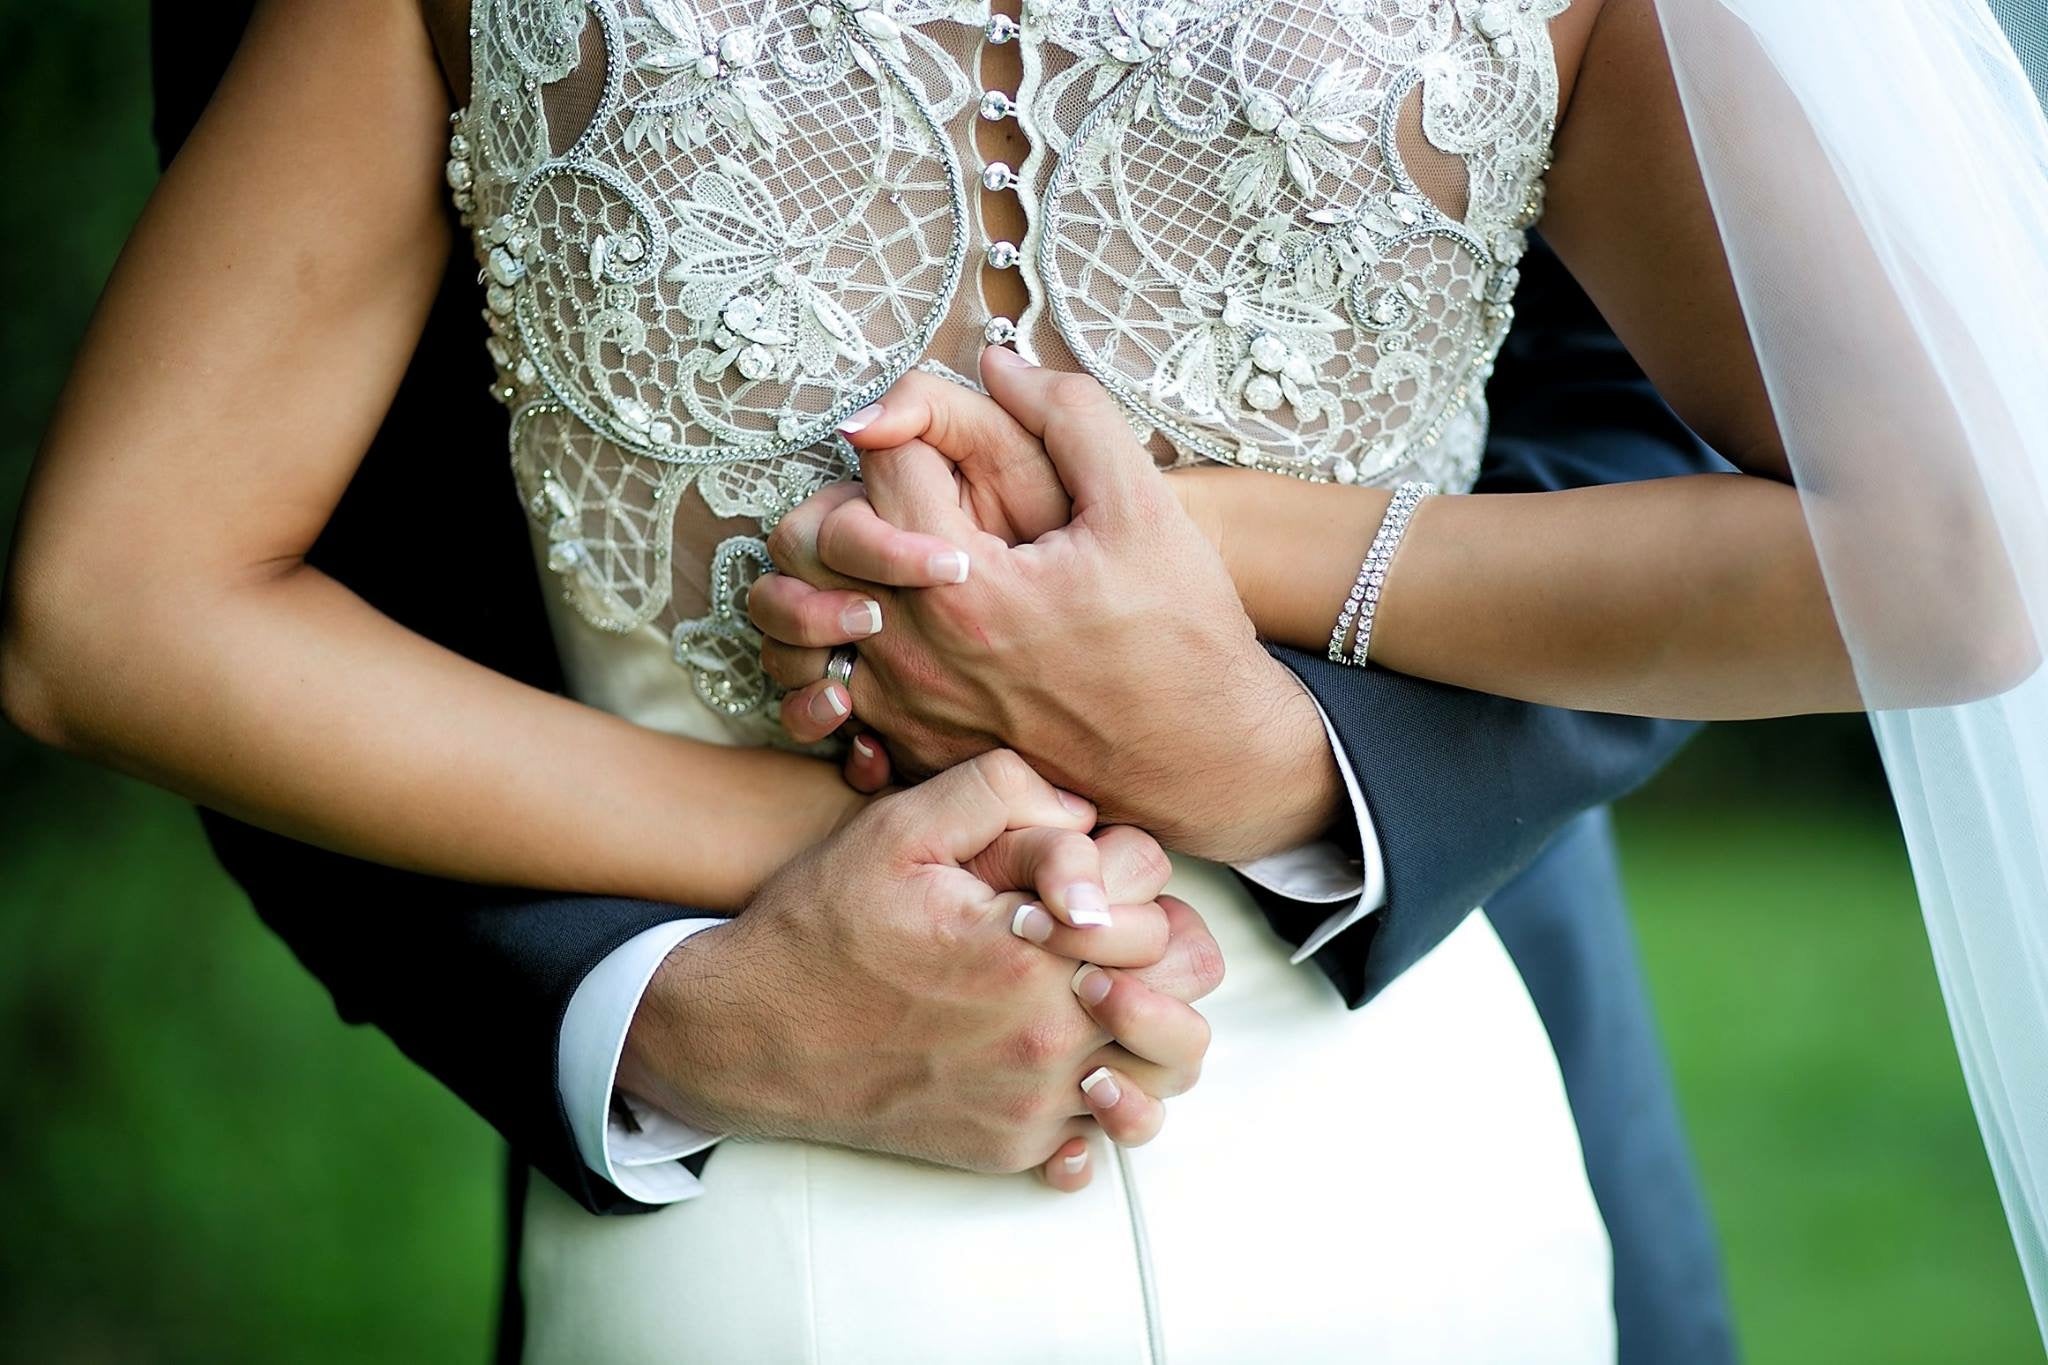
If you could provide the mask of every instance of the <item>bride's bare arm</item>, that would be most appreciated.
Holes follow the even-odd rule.
[[[1560,32],[1559,50],[1576,80],[1557,141],[1543,231],[1677,412],[1744,473],[1536,494],[1432,499],[1424,504],[1399,551],[1373,632],[1373,660],[1385,667],[1493,693],[1579,708],[1705,719],[1858,708],[1861,704],[1714,224],[1651,0],[1583,0],[1560,24],[1589,24],[1589,37]],[[1204,470],[1182,486],[1192,509],[1220,543],[1263,635],[1320,652],[1388,495],[1380,490],[1307,488],[1283,479]],[[1948,597],[1929,593],[1926,620],[1902,624],[1951,658],[1972,688],[1995,689],[2008,671],[1982,612],[1970,610],[1968,535],[1913,570],[1939,578]],[[1982,524],[1960,505],[1953,525]],[[1965,498],[1963,490],[1927,489],[1926,496]]]
[[[1793,487],[1763,477],[1705,475],[1541,493],[1474,495],[1427,500],[1413,519],[1380,602],[1371,640],[1373,665],[1485,692],[1582,710],[1717,720],[1860,708],[1859,700]],[[1330,487],[1237,470],[1189,470],[1172,478],[1190,512],[1219,546],[1262,637],[1321,654],[1389,496],[1384,490]]]
[[[109,285],[46,439],[26,502],[6,601],[0,675],[7,714],[26,730],[288,834],[380,861],[460,878],[668,899],[710,908],[736,907],[776,867],[849,816],[852,799],[829,766],[791,755],[717,748],[669,738],[508,680],[405,631],[303,561],[376,431],[417,338],[452,243],[439,183],[447,113],[443,86],[414,0],[276,0],[263,6],[212,106],[150,202]]]

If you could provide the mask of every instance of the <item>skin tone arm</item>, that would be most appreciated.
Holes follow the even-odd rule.
[[[1517,699],[1580,709],[1704,720],[1861,709],[1860,701],[1794,488],[1763,477],[1701,476],[1546,493],[1429,499],[1418,509],[1387,578],[1372,636],[1373,665]],[[1389,498],[1385,490],[1324,487],[1275,475],[1196,469],[1171,480],[1194,518],[1219,547],[1264,638],[1320,654]]]
[[[1119,1142],[1146,1141],[1162,1119],[1159,1101],[1192,1085],[1208,1034],[1188,1005],[1220,977],[1214,944],[1188,906],[1153,902],[1166,877],[1158,845],[1133,829],[1087,837],[1097,812],[1006,754],[988,755],[920,791],[867,802],[816,759],[677,741],[505,679],[402,630],[304,561],[375,432],[416,340],[452,243],[438,182],[446,94],[411,0],[273,0],[257,14],[215,101],[150,204],[115,273],[48,437],[26,507],[0,639],[0,702],[23,729],[284,832],[374,860],[465,879],[638,896],[745,913],[671,954],[630,1035],[627,1083],[681,1113],[714,1115],[733,1131],[799,1133],[988,1169],[1044,1168],[1061,1189],[1087,1183],[1072,1135],[1090,1118]],[[1103,910],[1107,885],[1135,899],[1097,930],[1062,925],[1087,891]],[[883,1107],[844,1077],[890,1087]],[[1038,887],[1041,908],[1023,913],[1020,887]],[[1070,952],[1103,964],[1077,979]]]
[[[0,672],[7,714],[28,731],[274,829],[370,859],[458,878],[659,898],[714,909],[737,908],[775,868],[849,819],[858,805],[828,765],[801,757],[673,740],[498,676],[401,629],[303,560],[376,430],[413,347],[452,243],[438,179],[447,97],[415,4],[397,0],[342,6],[280,0],[262,7],[210,110],[149,204],[109,285],[47,437],[26,502],[7,600]]]
[[[1650,0],[1609,0],[1597,10],[1557,144],[1543,230],[1670,402],[1744,473],[1549,493],[1433,499],[1417,513],[1388,578],[1373,636],[1374,661],[1384,667],[1521,699],[1590,709],[1708,719],[1861,708],[1861,704],[1728,273]],[[1320,650],[1388,497],[1384,490],[1318,487],[1209,469],[1176,480],[1193,515],[1219,544],[1263,634],[1302,648]]]
[[[1443,498],[1424,503],[1394,564],[1373,635],[1378,665],[1496,694],[1584,709],[1708,719],[1861,708],[1857,691],[1716,234],[1650,0],[1577,4],[1557,26],[1564,75],[1577,77],[1552,173],[1545,231],[1682,414],[1746,473],[1528,495]],[[1229,468],[1179,472],[1168,480],[1224,560],[1261,637],[1320,653],[1389,496],[1384,490],[1317,485]],[[1007,519],[1013,539],[1030,539],[1061,522],[1065,500],[1046,463],[1027,458],[1044,399],[1010,367],[983,367],[989,391],[1017,422],[990,421],[976,397],[900,385],[850,438],[864,450],[889,451],[905,441],[928,442],[958,467],[961,505],[988,527]],[[929,551],[917,540],[886,547],[887,528],[870,519],[871,544],[833,569],[852,579],[847,563],[907,565],[911,586]],[[1103,431],[1097,459],[1122,461],[1136,448],[1126,435]]]
[[[1590,19],[1550,174],[1543,232],[1677,413],[1744,473],[1530,495],[1441,498],[1424,503],[1390,571],[1373,637],[1374,661],[1392,669],[1527,700],[1620,712],[1712,720],[1863,707],[1851,668],[1766,391],[1698,167],[1652,0],[1581,1],[1559,26],[1583,10]],[[2001,691],[2032,671],[2034,654],[1995,527],[1973,484],[1965,479],[1901,492],[1914,508],[1846,507],[1822,513],[1868,520],[1902,565],[1915,565],[1940,591],[1894,598],[1895,638],[1941,666],[1908,692],[1876,699],[1883,705],[1941,705]],[[1321,649],[1387,496],[1383,491],[1309,489],[1266,477],[1252,495],[1208,469],[1180,484],[1192,512],[1218,541],[1263,632],[1305,648]],[[1825,347],[1831,331],[1879,338],[1912,334],[1882,289],[1844,300],[1811,341]],[[1909,430],[1878,429],[1842,414],[1836,427],[1868,442],[1899,441],[1937,450],[1961,437],[1949,428],[1933,377]],[[1576,51],[1577,31],[1559,34],[1561,59]]]

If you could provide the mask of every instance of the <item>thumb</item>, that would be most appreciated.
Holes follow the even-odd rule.
[[[994,750],[958,764],[918,786],[880,801],[899,823],[898,832],[934,861],[962,867],[1007,831],[1042,826],[1086,833],[1096,822],[1096,809],[1082,798],[1055,788],[1012,751]]]
[[[1119,407],[1103,387],[1090,376],[1038,367],[1008,347],[988,346],[982,353],[981,376],[990,395],[1026,430],[1038,438],[1079,513],[1098,506],[1110,510],[1128,505],[1140,479],[1153,472],[1150,456],[1139,443]]]
[[[1038,440],[988,396],[962,384],[914,370],[901,377],[882,399],[844,418],[838,429],[863,456],[864,470],[871,458],[903,446],[920,444],[957,465],[981,528],[1015,544],[1033,540],[1070,520],[1069,499]]]

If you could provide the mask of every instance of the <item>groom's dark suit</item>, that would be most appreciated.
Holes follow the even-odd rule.
[[[1689,733],[1682,725],[1543,709],[1285,653],[1330,716],[1365,792],[1386,861],[1387,903],[1317,958],[1354,1006],[1367,1002],[1483,902],[1523,973],[1558,1053],[1594,1188],[1613,1240],[1622,1361],[1707,1365],[1733,1357],[1716,1254],[1664,1071],[1624,911],[1604,804],[1654,773]],[[557,1029],[572,992],[594,965],[635,933],[678,915],[675,906],[482,889],[391,871],[307,847],[206,813],[216,850],[265,918],[331,992],[344,1019],[374,1024],[500,1130],[517,1154],[595,1212],[638,1210],[580,1161],[556,1087]],[[522,519],[506,473],[505,414],[490,398],[473,270],[460,252],[385,427],[312,555],[315,562],[400,622],[480,662],[542,687],[560,685]],[[1494,429],[1481,489],[1539,489],[1690,473],[1719,466],[1663,406],[1556,262],[1539,250],[1526,268],[1522,315],[1493,381]],[[249,6],[242,0],[221,6],[155,5],[157,136],[166,158],[179,146],[228,60]],[[1330,909],[1264,898],[1276,928],[1298,943]]]

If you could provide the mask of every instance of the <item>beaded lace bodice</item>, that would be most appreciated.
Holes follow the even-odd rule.
[[[1109,388],[1164,459],[1231,461],[1319,480],[1472,484],[1485,434],[1484,385],[1508,325],[1518,262],[1539,207],[1558,90],[1547,24],[1569,0],[1029,0],[1016,20],[969,0],[475,0],[471,21],[472,103],[456,116],[447,174],[482,264],[498,395],[511,408],[514,475],[570,601],[588,622],[613,632],[661,628],[702,699],[752,738],[776,738],[744,593],[768,562],[762,536],[786,510],[855,466],[834,425],[914,366],[968,376],[984,340],[1010,340],[1043,363],[1087,369]],[[1031,150],[1021,164],[981,163],[975,121],[1015,119]],[[990,272],[1019,271],[1031,303],[1016,319],[991,316],[981,286]],[[983,90],[977,76],[990,46],[1017,43],[1024,77],[1017,91]],[[982,196],[1018,194],[1028,227],[1021,242],[990,240]]]

